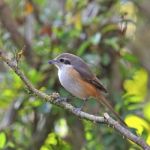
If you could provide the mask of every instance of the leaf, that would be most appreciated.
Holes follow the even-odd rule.
[[[148,73],[145,71],[147,70],[141,69],[136,72],[135,73],[133,76],[133,78],[129,80],[125,80],[123,86],[126,92],[124,95],[124,98],[126,98],[126,101],[133,102],[139,102],[143,101],[147,93],[147,89],[148,77]]]
[[[149,133],[147,140],[146,139],[147,144],[149,144],[150,146],[150,135]]]
[[[73,23],[74,21],[75,27],[76,29],[80,31],[82,28],[81,18],[81,14],[79,13],[78,13],[72,18],[74,18],[73,21],[74,19]]]
[[[84,42],[83,42],[79,48],[77,54],[77,55],[81,56],[85,51],[88,46],[89,46],[91,42],[88,40]]]
[[[72,0],[67,0],[66,3],[66,9],[67,11],[71,11],[73,9],[74,3]]]
[[[92,140],[92,133],[90,132],[86,132],[85,136],[87,140]]]
[[[128,115],[125,119],[125,121],[129,127],[137,129],[137,134],[141,135],[144,130],[145,130],[149,131],[150,129],[149,124],[143,119],[135,115]]]
[[[20,89],[23,85],[23,84],[21,80],[18,75],[16,75],[13,71],[12,76],[13,80],[12,78],[13,81],[12,84],[15,89]]]
[[[101,32],[104,34],[104,33],[111,32],[114,30],[117,30],[118,28],[116,24],[109,24],[105,26],[104,27]]]
[[[64,118],[60,118],[62,119],[58,120],[55,126],[55,131],[57,134],[58,135],[63,138],[64,137],[66,137],[68,133],[68,127],[65,119]]]
[[[123,59],[129,61],[130,62],[137,63],[138,61],[137,57],[134,55],[126,52],[126,53],[123,54]]]
[[[144,115],[150,122],[150,102],[145,106],[143,112],[144,110]]]
[[[32,71],[31,69],[29,73],[28,71],[28,74],[30,78],[30,80],[33,82],[31,83],[36,83],[40,81],[42,78],[41,74],[39,73],[41,72],[39,72],[34,69],[32,69]]]
[[[104,65],[108,65],[109,64],[111,60],[110,56],[106,53],[104,53],[102,57],[102,64]]]
[[[56,145],[57,145],[57,141],[58,143],[57,138],[55,133],[50,133],[47,138],[45,142],[47,143],[45,144]]]
[[[119,42],[118,41],[119,39],[115,37],[112,38],[106,39],[105,38],[104,43],[109,46],[110,46],[115,50],[117,50],[115,51],[119,50],[119,45],[118,44]]]
[[[0,148],[3,149],[6,143],[6,136],[4,132],[0,132]]]
[[[91,41],[93,45],[96,45],[100,42],[101,38],[101,34],[100,33],[96,33],[92,38],[91,36]]]

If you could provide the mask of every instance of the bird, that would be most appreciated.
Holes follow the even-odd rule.
[[[54,65],[58,68],[58,77],[61,84],[66,90],[74,96],[78,98],[83,100],[84,102],[80,109],[82,109],[85,104],[86,101],[91,97],[95,98],[97,101],[106,107],[119,119],[120,123],[121,123],[126,126],[126,124],[121,118],[117,112],[115,112],[112,106],[106,98],[105,99],[104,93],[107,93],[107,90],[96,76],[90,69],[89,67],[84,60],[80,58],[80,57],[70,53],[62,53],[55,58],[51,60],[48,61],[49,64],[53,64]]]

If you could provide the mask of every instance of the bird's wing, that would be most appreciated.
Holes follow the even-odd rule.
[[[74,67],[79,73],[81,77],[82,78],[88,82],[94,85],[95,87],[104,92],[107,93],[107,91],[104,86],[103,86],[99,80],[90,70],[88,66],[84,63],[82,63],[78,62],[78,64],[77,62],[75,66],[74,64]]]
[[[107,93],[107,90],[106,89],[97,77],[93,77],[95,78],[91,81],[93,85],[94,85],[99,89],[104,92]]]

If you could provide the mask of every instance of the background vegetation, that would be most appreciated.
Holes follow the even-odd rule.
[[[149,83],[150,66],[149,61],[150,52],[149,48],[150,30],[150,11],[148,7],[150,3],[148,0],[139,1],[117,0],[59,0],[14,0],[0,0],[0,47],[10,53],[10,57],[21,56],[20,52],[23,48],[24,52],[19,62],[20,67],[36,87],[42,91],[48,93],[55,91],[59,92],[61,96],[65,97],[70,96],[60,85],[57,76],[57,69],[49,65],[47,61],[66,51],[75,54],[83,58],[108,89],[109,93],[108,97],[111,101],[115,109],[130,127],[134,128],[133,132],[141,136],[150,144],[150,97],[149,92],[150,88]],[[77,118],[66,111],[43,101],[29,93],[17,75],[1,62],[0,63],[0,149],[23,150],[69,150],[73,149],[92,150],[107,150],[109,146],[110,150],[135,150],[141,149],[107,126],[100,124],[99,126]],[[93,114],[101,114],[106,111],[94,101],[89,100],[84,110]],[[81,106],[81,101],[71,96],[71,103],[76,106]]]

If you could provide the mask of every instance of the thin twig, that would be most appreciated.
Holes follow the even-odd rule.
[[[150,150],[150,146],[146,144],[146,142],[140,137],[134,134],[128,129],[121,125],[106,113],[102,117],[94,115],[81,111],[76,111],[76,108],[74,107],[70,104],[65,101],[64,100],[64,99],[60,97],[58,93],[53,93],[50,95],[48,95],[36,89],[19,68],[16,63],[16,61],[14,61],[8,58],[6,54],[5,55],[1,49],[0,52],[0,56],[2,60],[3,61],[17,74],[27,87],[30,92],[44,100],[56,105],[67,110],[76,116],[82,118],[80,119],[84,119],[97,123],[103,123],[108,125],[115,129],[120,133],[122,134],[122,136],[132,141],[141,147],[145,150]]]

